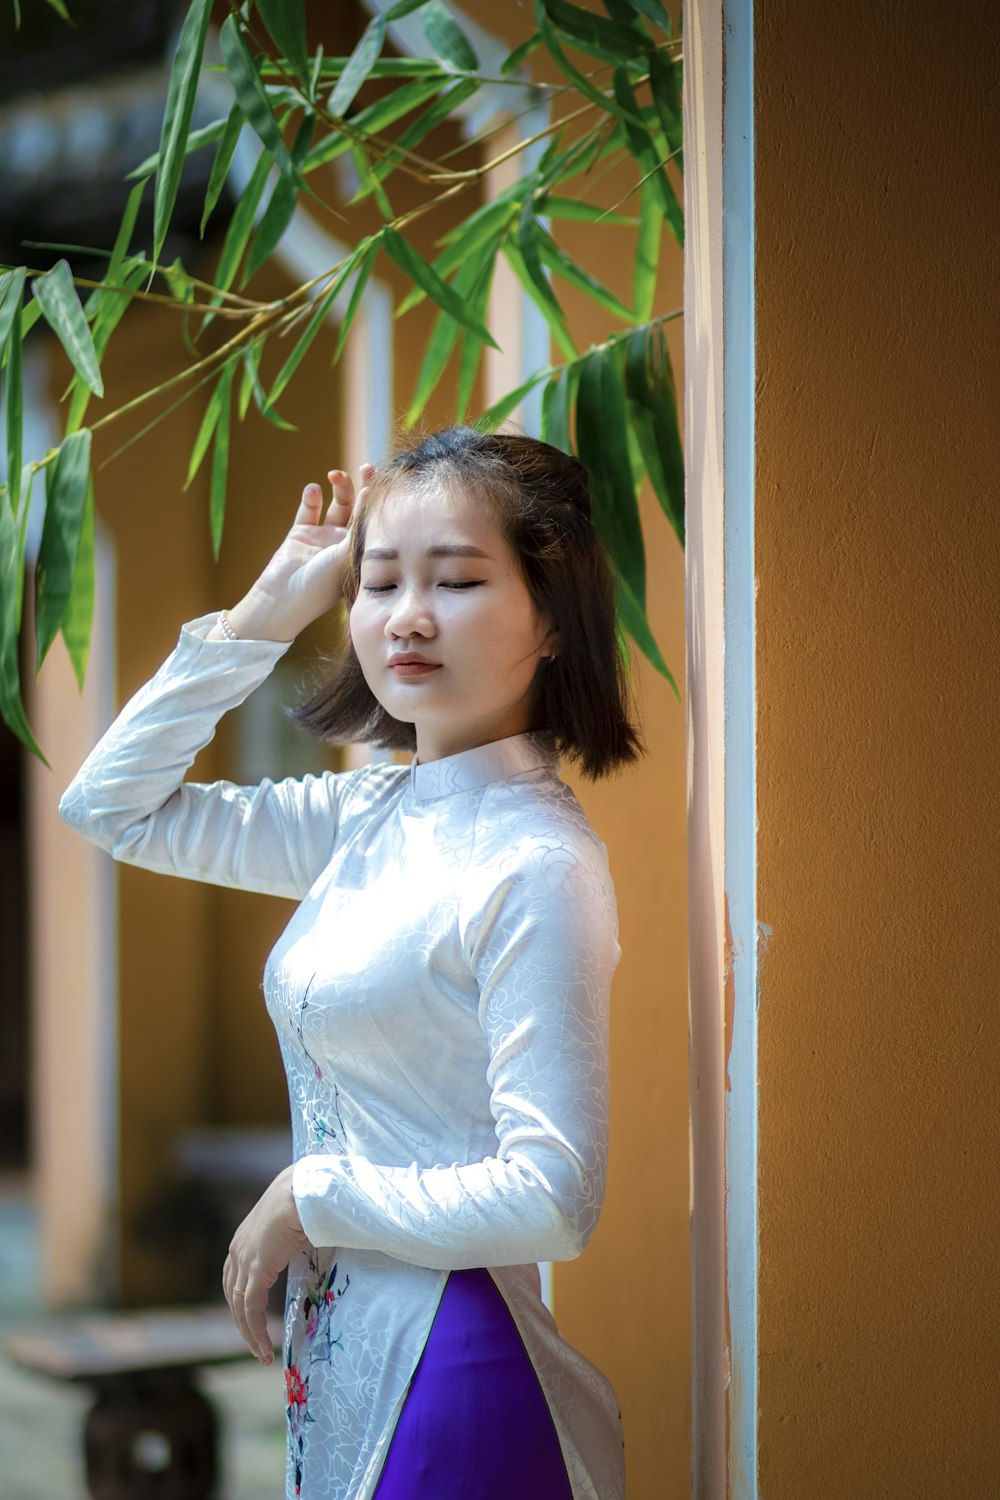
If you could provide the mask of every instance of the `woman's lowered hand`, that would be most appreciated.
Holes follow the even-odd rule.
[[[291,1185],[292,1169],[290,1165],[274,1179],[234,1234],[223,1269],[223,1287],[230,1310],[244,1340],[261,1362],[268,1365],[273,1362],[273,1347],[266,1320],[268,1292],[290,1261],[308,1243],[295,1206]]]

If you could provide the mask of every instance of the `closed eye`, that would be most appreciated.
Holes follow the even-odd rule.
[[[462,590],[471,589],[480,586],[486,582],[486,580],[466,580],[462,581],[443,582],[440,586],[448,589],[457,590]]]

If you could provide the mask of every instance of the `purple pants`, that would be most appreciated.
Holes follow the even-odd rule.
[[[451,1271],[425,1348],[415,1371],[375,1493],[375,1500],[538,1500],[573,1500],[558,1439],[541,1387],[506,1304],[486,1269]]]

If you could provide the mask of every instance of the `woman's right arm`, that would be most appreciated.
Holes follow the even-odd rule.
[[[292,897],[302,897],[330,858],[347,778],[330,773],[244,787],[223,781],[205,785],[183,783],[184,775],[201,748],[211,740],[222,714],[238,705],[268,675],[300,630],[337,602],[355,494],[349,477],[333,470],[334,497],[323,522],[320,486],[307,486],[292,529],[248,594],[228,613],[237,640],[224,638],[213,614],[183,626],[178,645],[151,680],[134,695],[84,763],[61,799],[59,811],[67,824],[121,860],[161,872]]]

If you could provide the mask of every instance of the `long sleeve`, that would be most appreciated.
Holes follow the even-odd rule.
[[[349,776],[330,773],[245,787],[222,780],[211,784],[183,784],[184,775],[200,750],[212,739],[220,716],[243,702],[289,648],[283,643],[256,641],[211,641],[204,638],[217,617],[212,613],[182,626],[179,643],[154,676],[132,697],[78,771],[59,803],[60,815],[69,826],[121,860],[153,870],[222,885],[301,898],[329,859]]]
[[[595,841],[555,839],[535,842],[511,855],[498,880],[497,869],[470,873],[460,915],[463,949],[479,990],[479,1018],[490,1054],[487,1076],[497,1141],[496,1153],[477,1161],[424,1168],[381,1165],[357,1155],[305,1155],[293,1169],[293,1192],[307,1237],[316,1245],[378,1250],[402,1260],[437,1268],[513,1265],[544,1259],[570,1259],[580,1253],[596,1225],[603,1199],[608,1131],[607,1031],[611,976],[620,956],[613,891],[601,846]]]

